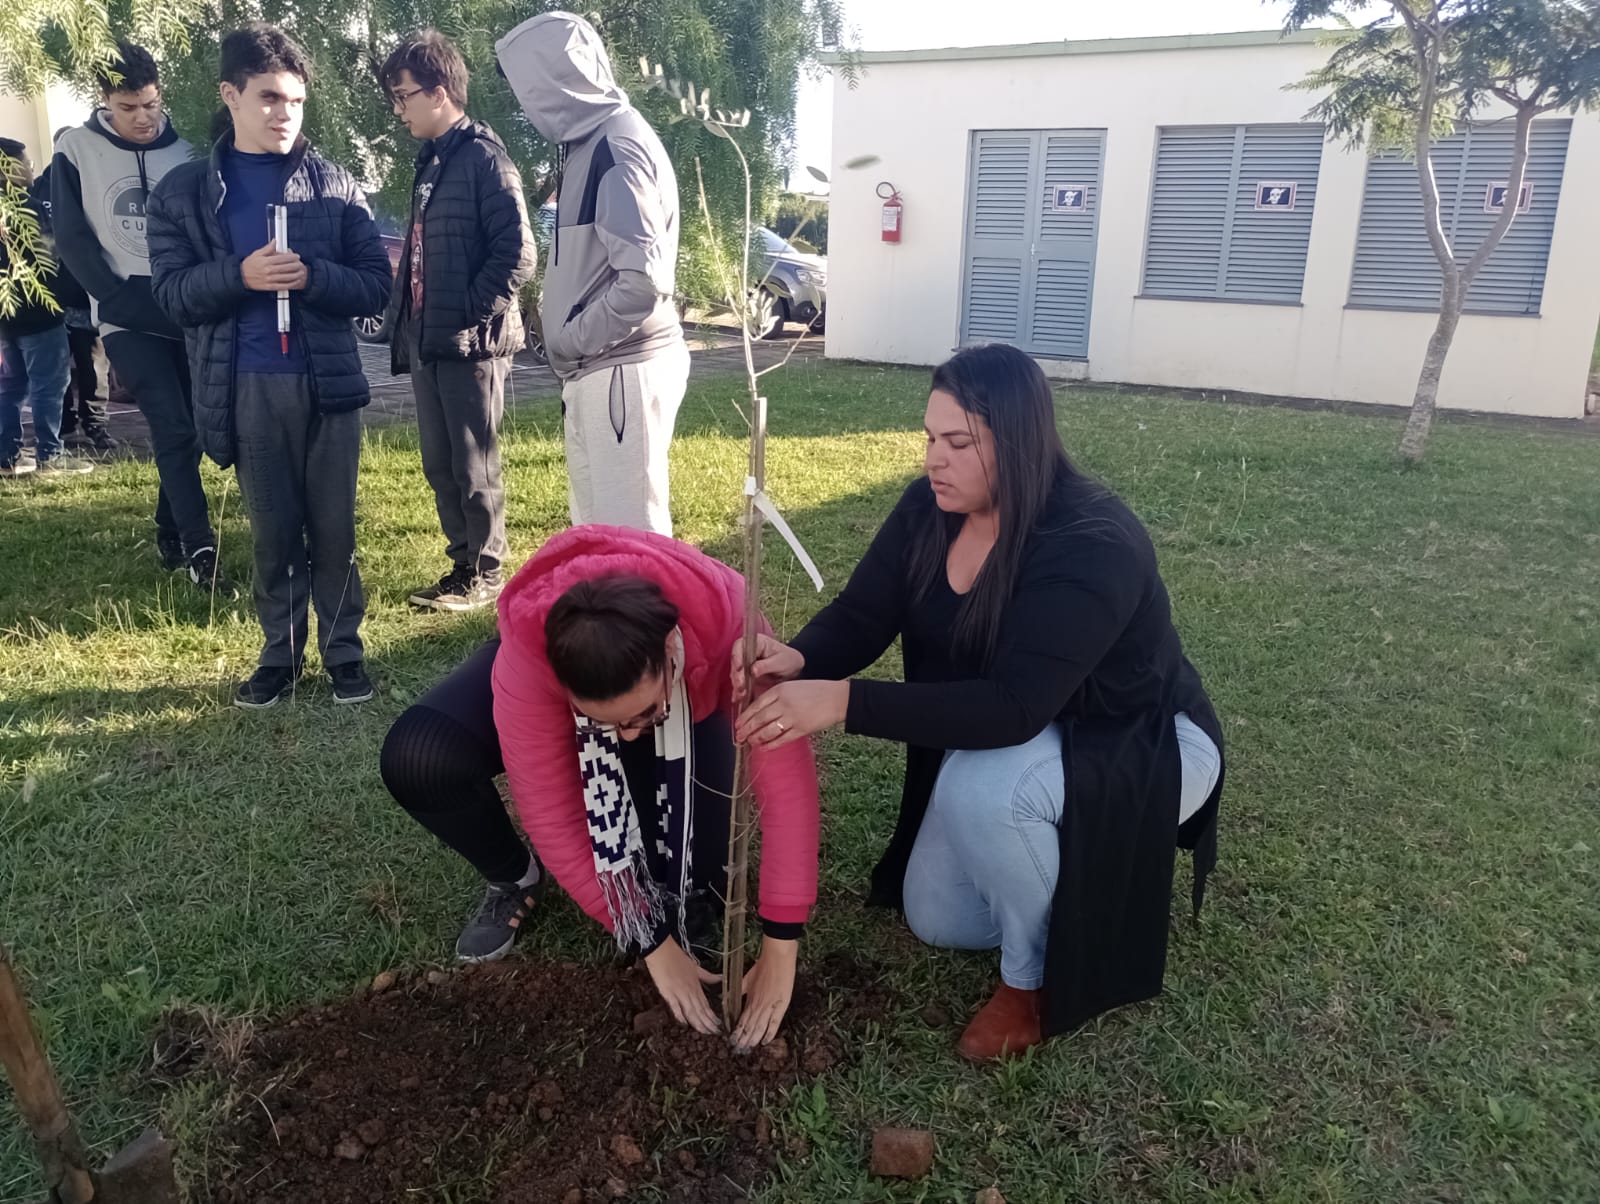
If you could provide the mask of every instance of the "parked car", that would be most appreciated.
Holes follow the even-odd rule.
[[[388,342],[390,334],[385,313],[355,319],[354,327],[357,338],[366,343],[379,344]],[[389,258],[392,273],[397,274],[405,243],[403,236],[386,233],[380,233],[381,238]]]
[[[750,300],[750,325],[752,336],[759,338],[776,338],[788,321],[803,324],[812,332],[821,332],[825,327],[827,264],[824,257],[801,252],[772,230],[762,227],[756,231],[752,274],[756,280]]]
[[[526,334],[525,351],[539,364],[546,364],[541,322],[538,310],[539,288],[535,284],[524,287],[519,300],[522,309]],[[372,344],[386,344],[392,335],[385,314],[379,314],[354,320],[354,327],[358,340]],[[389,257],[392,272],[397,276],[405,244],[404,236],[382,233],[381,238]]]

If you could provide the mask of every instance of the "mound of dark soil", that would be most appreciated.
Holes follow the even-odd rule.
[[[486,1200],[502,1204],[578,1204],[645,1194],[674,1201],[740,1201],[766,1176],[779,1152],[772,1121],[786,1089],[849,1058],[864,1027],[890,1012],[891,996],[860,966],[837,960],[805,967],[783,1033],[770,1046],[741,1057],[720,1037],[704,1037],[676,1025],[662,1008],[645,970],[513,962],[403,980],[386,990],[303,1012],[259,1031],[228,1084],[238,1102],[223,1126],[218,1160],[229,1164],[198,1197],[219,1204],[387,1204],[412,1199]],[[789,1157],[805,1156],[804,1137],[792,1134],[785,1145]]]

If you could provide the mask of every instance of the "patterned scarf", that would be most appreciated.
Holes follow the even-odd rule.
[[[675,913],[680,946],[689,948],[683,903],[688,896],[692,873],[693,791],[693,720],[683,676],[684,651],[681,633],[675,629],[667,641],[671,683],[666,720],[653,730],[658,767],[656,808],[661,827],[650,847],[646,845],[619,751],[619,736],[612,730],[575,713],[586,817],[597,878],[605,898],[618,946],[625,951],[647,948],[670,911]]]

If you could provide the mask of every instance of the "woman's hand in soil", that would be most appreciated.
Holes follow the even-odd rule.
[[[657,990],[677,1021],[705,1034],[715,1033],[720,1026],[709,1002],[703,986],[721,982],[721,976],[705,970],[670,935],[659,947],[643,959]]]
[[[759,958],[743,978],[744,1005],[734,1039],[735,1046],[742,1050],[769,1043],[777,1033],[792,999],[798,956],[798,941],[769,938],[764,938]]]
[[[756,658],[752,668],[757,693],[774,684],[794,679],[804,670],[805,658],[800,652],[769,635],[763,633],[756,636]],[[744,640],[742,634],[733,647],[731,659],[731,673],[734,703],[740,707],[746,702],[744,686]]]
[[[849,681],[789,681],[774,686],[759,697],[740,715],[736,725],[735,738],[755,748],[772,750],[844,722],[848,708],[850,685]]]

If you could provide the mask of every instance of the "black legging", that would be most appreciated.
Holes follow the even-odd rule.
[[[437,839],[469,861],[488,882],[511,882],[522,878],[528,867],[529,852],[512,823],[493,781],[505,769],[493,716],[492,668],[500,643],[498,637],[483,646],[409,708],[392,725],[381,752],[380,769],[385,784],[398,803]],[[694,725],[695,811],[692,858],[694,887],[724,889],[733,758],[731,723],[720,712]],[[621,758],[645,839],[654,839],[657,760],[649,733],[635,740],[620,742]]]

